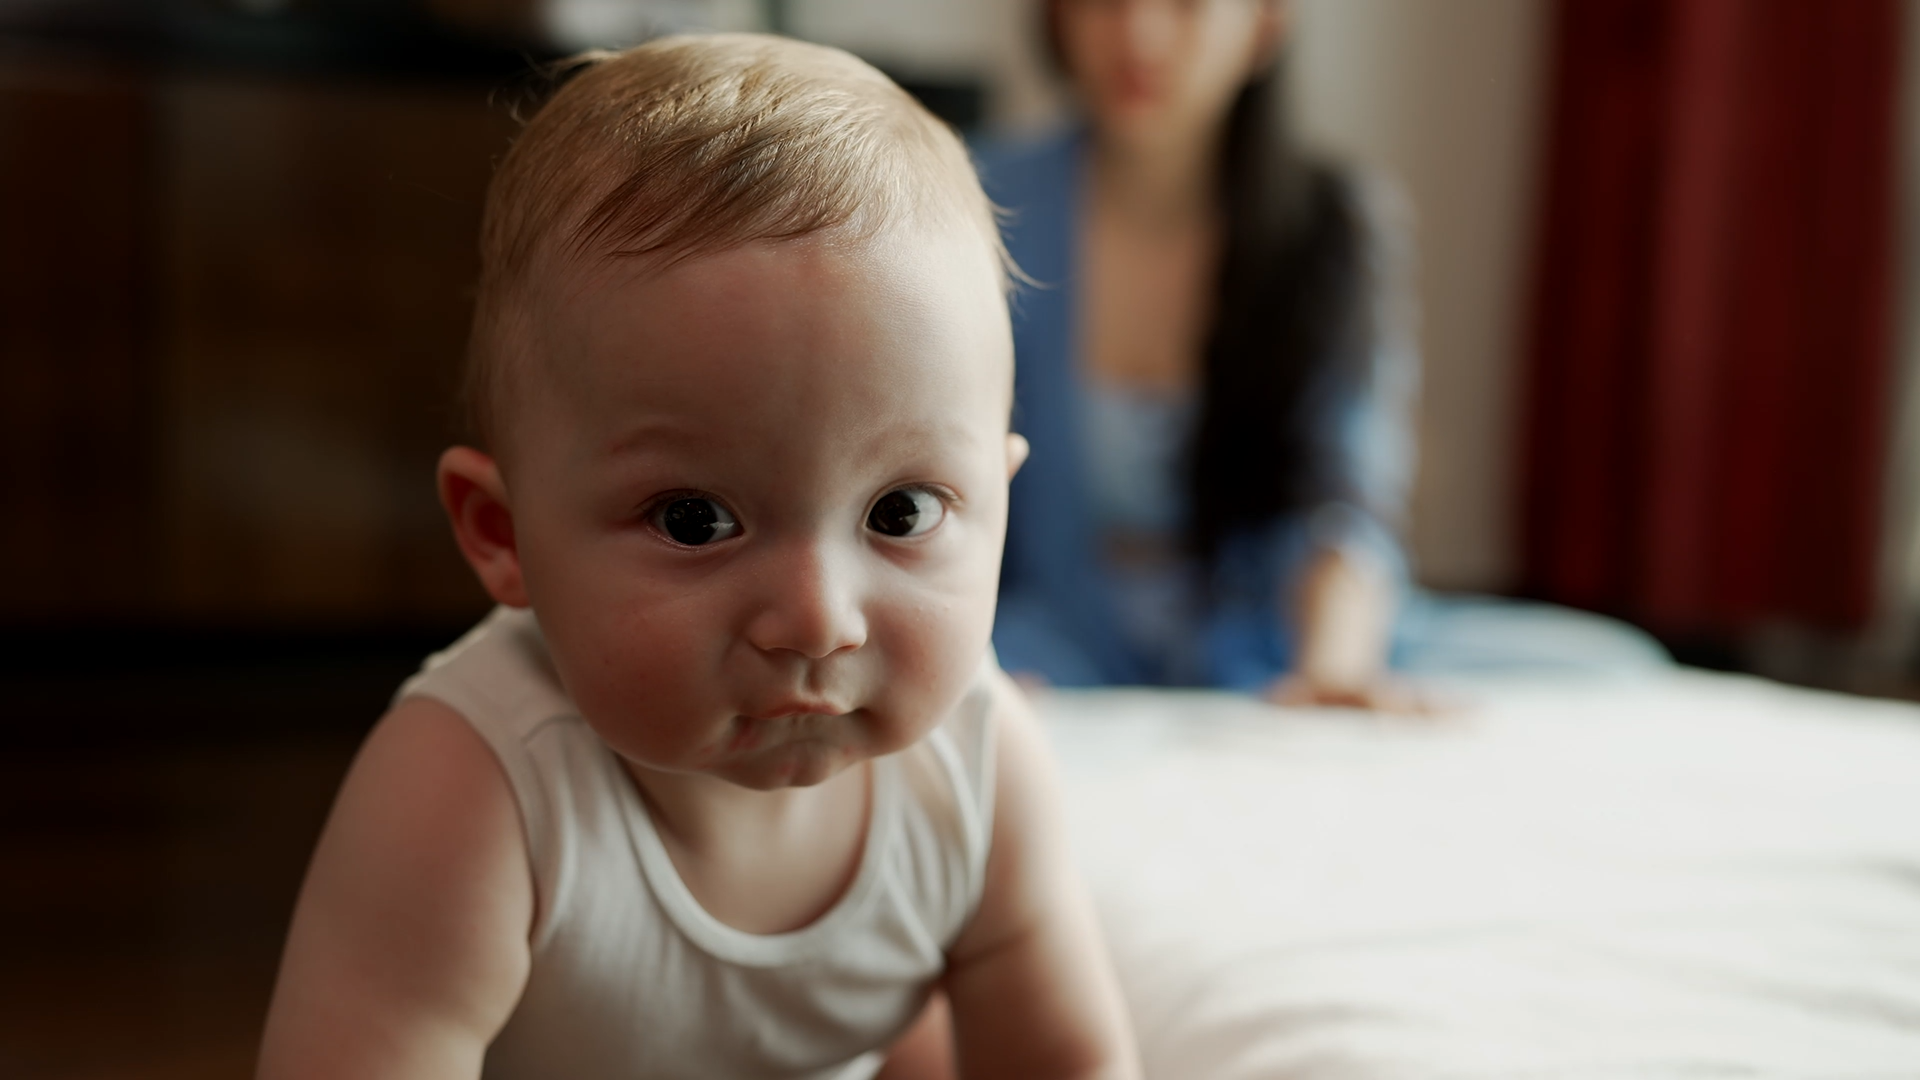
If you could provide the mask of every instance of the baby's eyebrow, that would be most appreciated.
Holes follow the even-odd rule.
[[[622,429],[602,446],[604,456],[615,457],[655,448],[658,444],[665,443],[677,446],[709,429],[710,425],[687,423],[670,416],[653,416]]]

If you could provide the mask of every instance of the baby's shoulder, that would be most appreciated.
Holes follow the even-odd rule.
[[[412,695],[396,702],[369,733],[343,782],[341,799],[367,803],[370,818],[398,823],[423,819],[422,826],[431,833],[447,808],[453,808],[460,818],[479,808],[513,808],[513,794],[507,776],[491,746],[461,712],[448,703],[429,697]]]
[[[390,720],[429,706],[461,724],[470,740],[488,750],[491,768],[519,819],[522,846],[538,883],[552,890],[579,868],[571,856],[583,846],[619,848],[629,807],[630,783],[619,769],[609,767],[615,756],[581,716],[555,670],[538,623],[531,611],[500,607],[449,648],[428,658],[418,673],[399,688]]]
[[[395,696],[395,704],[414,698],[432,698],[452,708],[499,750],[503,742],[524,740],[540,727],[576,712],[551,662],[540,627],[531,611],[498,607],[452,646],[427,658],[419,672],[403,684]]]
[[[368,1062],[393,1056],[396,1041],[425,1061],[434,1053],[477,1053],[504,1023],[520,993],[530,966],[526,932],[534,913],[534,895],[512,795],[487,746],[457,712],[442,702],[417,697],[397,703],[372,730],[346,776],[320,840],[297,907],[268,1026],[261,1074],[282,1075],[302,1070],[291,1063],[319,1051],[335,1062]]]

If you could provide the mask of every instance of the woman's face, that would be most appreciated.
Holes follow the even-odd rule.
[[[1063,60],[1096,129],[1104,137],[1145,148],[1190,136],[1222,123],[1238,91],[1273,52],[1283,31],[1283,0],[1056,0],[1056,27]]]

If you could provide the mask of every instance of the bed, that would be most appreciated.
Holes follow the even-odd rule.
[[[1473,707],[1451,722],[1390,721],[1337,712],[1280,712],[1245,699],[1199,692],[1099,691],[1045,693],[1040,706],[1063,776],[1076,855],[1092,888],[1132,1010],[1149,1076],[1158,1080],[1702,1077],[1920,1078],[1920,707],[1796,690],[1749,678],[1675,669],[1624,680],[1482,678],[1457,686]]]

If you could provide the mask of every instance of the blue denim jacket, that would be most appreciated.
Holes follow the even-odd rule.
[[[1032,671],[1059,685],[1135,684],[1162,681],[1157,666],[1131,648],[1116,629],[1113,583],[1100,558],[1078,423],[1081,411],[1074,289],[1084,139],[1072,131],[1036,140],[979,145],[974,148],[987,193],[1010,214],[1005,231],[1009,252],[1036,285],[1022,288],[1012,300],[1016,361],[1014,428],[1029,439],[1033,453],[1013,483],[1008,537],[994,641],[1002,662],[1010,671]],[[1324,506],[1227,540],[1217,559],[1197,575],[1206,594],[1190,632],[1203,644],[1203,684],[1255,687],[1291,665],[1291,631],[1279,615],[1300,565],[1322,544],[1365,545],[1404,581],[1404,559],[1395,535],[1405,505],[1412,460],[1410,409],[1418,381],[1405,229],[1396,219],[1393,195],[1374,181],[1361,181],[1359,193],[1375,333],[1371,377],[1332,401],[1323,419],[1337,449],[1343,490],[1363,492],[1365,506]]]

